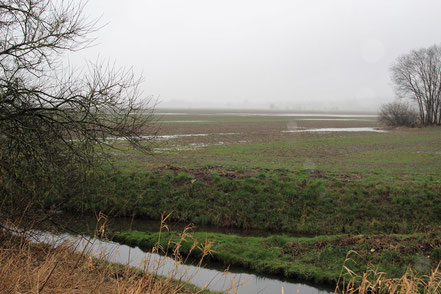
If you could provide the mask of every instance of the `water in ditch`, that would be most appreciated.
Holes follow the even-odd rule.
[[[283,293],[289,293],[312,294],[325,294],[332,293],[331,289],[323,287],[269,277],[263,277],[248,273],[231,271],[227,273],[219,269],[201,267],[193,265],[178,263],[171,258],[152,253],[146,252],[137,247],[132,247],[114,242],[100,240],[92,237],[86,237],[66,233],[60,234],[54,234],[49,232],[39,231],[35,241],[48,243],[57,246],[63,242],[71,242],[78,252],[84,252],[89,255],[105,259],[107,261],[136,267],[161,276],[169,277],[196,285],[201,288],[205,287],[213,291],[232,293],[236,293],[235,290],[231,289],[231,284],[237,286],[237,293],[244,294],[259,293],[264,294]]]

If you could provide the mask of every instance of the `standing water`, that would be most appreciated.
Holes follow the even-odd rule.
[[[269,278],[261,277],[252,274],[244,273],[226,273],[222,271],[178,263],[173,259],[156,254],[145,252],[137,247],[133,248],[113,242],[105,241],[90,237],[75,236],[67,233],[57,235],[47,232],[37,232],[36,241],[51,244],[56,247],[66,242],[72,243],[78,252],[85,252],[89,255],[107,260],[107,261],[139,268],[158,275],[166,277],[172,277],[175,279],[190,283],[201,288],[205,287],[210,290],[217,292],[236,293],[234,290],[231,290],[231,285],[237,285],[237,293],[241,294],[259,293],[264,294],[283,293],[289,293],[312,294],[326,294],[333,293],[328,289],[320,289],[316,287],[300,283],[296,283]]]

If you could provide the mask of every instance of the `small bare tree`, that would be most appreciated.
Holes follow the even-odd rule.
[[[140,142],[142,132],[149,124],[151,112],[145,110],[147,101],[142,101],[138,87],[141,80],[130,70],[119,69],[103,64],[88,64],[87,69],[78,74],[62,67],[63,53],[79,50],[88,46],[92,40],[88,36],[95,31],[96,23],[87,21],[83,16],[84,2],[75,0],[58,1],[44,0],[0,0],[0,187],[3,204],[17,198],[20,191],[27,195],[42,195],[56,185],[75,182],[77,178],[101,156],[100,148],[107,144],[107,139],[117,137],[124,138],[136,147],[145,148]]]
[[[378,118],[378,120],[381,124],[394,127],[401,126],[414,127],[418,125],[418,112],[407,104],[401,102],[395,101],[381,106]]]
[[[431,47],[415,50],[405,55],[398,58],[395,64],[391,67],[392,79],[395,85],[395,89],[398,96],[404,98],[415,101],[418,106],[419,112],[419,117],[422,124],[427,125],[431,125],[436,124],[441,125],[441,46],[435,45]]]

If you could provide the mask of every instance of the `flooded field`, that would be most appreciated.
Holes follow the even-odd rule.
[[[313,129],[315,128],[303,129],[292,130],[282,131],[283,132],[289,133],[302,132],[385,132],[387,131],[376,128],[365,127],[361,128],[319,128]]]
[[[203,111],[195,112],[191,113],[185,112],[181,113],[173,112],[168,113],[164,112],[160,112],[156,114],[160,127],[160,136],[169,135],[182,135],[201,134],[199,133],[214,135],[219,134],[242,135],[255,134],[259,133],[263,135],[269,133],[277,135],[277,133],[291,128],[294,126],[307,129],[312,128],[327,128],[331,127],[336,128],[361,127],[378,127],[375,114],[322,113],[280,113],[276,112],[270,113],[226,112],[215,112],[207,113]]]
[[[385,162],[390,164],[386,171],[393,173],[413,168],[406,162],[427,162],[427,165],[417,165],[417,169],[427,166],[435,169],[433,160],[426,155],[439,152],[434,143],[439,141],[437,129],[384,129],[378,124],[375,113],[313,113],[233,111],[183,110],[158,110],[155,115],[159,131],[155,137],[147,134],[145,138],[152,141],[153,157],[131,152],[117,151],[118,163],[122,168],[133,169],[171,165],[194,167],[215,166],[249,168],[257,167],[262,168],[313,169],[322,169],[338,172],[382,172]],[[418,146],[412,143],[419,140]],[[120,147],[125,145],[120,141]]]
[[[284,133],[307,132],[348,132],[363,132],[367,131],[382,132],[378,127],[375,114],[368,113],[364,114],[334,113],[312,113],[252,112],[207,112],[203,111],[183,112],[167,112],[163,110],[156,113],[160,127],[159,134],[154,138],[157,142],[167,140],[168,145],[172,145],[176,147],[158,148],[154,150],[161,152],[165,150],[187,150],[198,149],[212,145],[222,145],[264,142],[271,138],[283,137]]]

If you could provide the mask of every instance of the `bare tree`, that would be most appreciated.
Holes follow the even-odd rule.
[[[57,1],[45,0],[0,0],[0,172],[1,192],[3,204],[20,194],[44,194],[56,184],[71,183],[104,154],[99,149],[106,145],[109,137],[123,138],[138,148],[146,148],[141,142],[141,131],[145,132],[151,117],[151,112],[145,110],[148,102],[141,100],[139,88],[140,81],[131,70],[119,69],[106,64],[88,64],[85,70],[77,73],[62,67],[62,58],[64,53],[79,50],[88,46],[92,40],[88,36],[95,31],[96,23],[87,21],[83,16],[84,3],[76,0]]]
[[[413,51],[405,55],[398,58],[395,64],[391,67],[392,79],[395,85],[395,89],[398,96],[415,101],[418,106],[419,111],[420,121],[425,125],[441,124],[441,47],[434,44],[434,46]]]

